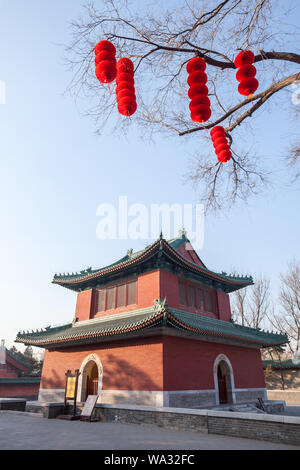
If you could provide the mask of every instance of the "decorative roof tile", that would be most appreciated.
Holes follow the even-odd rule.
[[[232,322],[228,322],[168,307],[165,301],[157,300],[152,307],[103,318],[95,319],[81,323],[69,324],[59,328],[52,328],[39,333],[17,334],[16,342],[47,348],[78,344],[104,341],[103,338],[118,336],[123,337],[129,333],[150,329],[157,326],[166,326],[165,334],[173,328],[191,333],[197,336],[202,335],[221,338],[241,343],[254,345],[259,348],[288,343],[288,337],[283,334],[271,333],[260,330],[241,326]]]
[[[90,282],[94,281],[108,275],[123,271],[136,265],[142,263],[154,257],[158,253],[163,251],[166,256],[169,260],[185,269],[213,280],[218,281],[227,285],[231,291],[253,284],[253,280],[251,276],[228,275],[224,272],[218,273],[210,270],[205,267],[185,258],[178,250],[182,246],[188,242],[185,233],[181,233],[180,237],[173,239],[168,242],[161,238],[151,245],[147,246],[144,250],[134,253],[130,249],[126,256],[108,266],[98,269],[93,270],[90,268],[79,273],[71,274],[55,275],[52,282],[74,290],[79,290]]]

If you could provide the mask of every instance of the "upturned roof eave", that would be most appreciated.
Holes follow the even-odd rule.
[[[110,275],[129,270],[129,269],[144,263],[157,255],[159,251],[163,252],[172,262],[195,273],[203,276],[209,279],[215,280],[228,286],[230,286],[230,292],[253,284],[252,278],[230,278],[227,276],[211,271],[206,268],[201,266],[186,259],[181,254],[171,247],[169,243],[165,240],[159,240],[138,255],[131,259],[126,259],[126,261],[114,263],[107,268],[103,268],[99,270],[75,279],[71,279],[67,277],[60,279],[55,276],[52,282],[53,283],[69,289],[77,291],[87,286],[94,281]]]
[[[118,338],[121,340],[131,335],[136,336],[146,331],[149,334],[155,335],[154,327],[161,325],[171,329],[176,329],[188,332],[197,336],[202,335],[213,338],[217,338],[219,341],[226,340],[234,341],[238,344],[249,344],[255,347],[260,348],[268,347],[287,343],[288,339],[286,335],[275,333],[266,332],[256,329],[245,327],[220,320],[214,319],[168,307],[157,310],[154,308],[145,309],[134,312],[128,317],[125,316],[120,319],[92,321],[82,326],[78,324],[74,326],[67,325],[58,329],[53,328],[41,333],[22,334],[18,334],[15,342],[19,342],[49,349],[55,347],[62,347],[66,345],[73,345],[86,343],[109,341]]]

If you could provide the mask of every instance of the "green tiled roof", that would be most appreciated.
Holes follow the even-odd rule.
[[[182,246],[189,242],[184,233],[177,238],[173,239],[168,242],[161,238],[151,245],[147,246],[144,250],[134,253],[130,249],[125,257],[108,266],[102,268],[96,269],[89,268],[78,273],[54,275],[53,283],[72,289],[77,290],[87,283],[95,280],[105,275],[109,275],[118,272],[123,271],[136,265],[139,263],[143,263],[156,256],[158,252],[163,252],[170,261],[177,264],[183,268],[210,279],[213,279],[230,286],[231,291],[253,284],[253,280],[251,276],[247,276],[229,275],[225,272],[219,273],[209,270],[202,264],[198,264],[187,259],[178,251]]]
[[[22,359],[20,359],[18,355],[13,353],[9,350],[6,348],[5,347],[6,353],[7,357],[8,356],[17,362],[21,365],[22,365],[28,369],[32,368],[31,367],[31,365],[26,362]]]
[[[41,377],[18,377],[14,378],[0,378],[0,385],[4,385],[21,384],[39,384],[41,380]]]
[[[166,334],[173,329],[188,332],[197,336],[204,335],[210,337],[233,341],[240,344],[245,343],[260,347],[264,347],[288,343],[287,335],[266,332],[259,329],[254,329],[208,317],[168,307],[165,303],[158,301],[155,306],[134,311],[77,323],[72,325],[68,324],[59,328],[49,328],[42,332],[17,334],[16,342],[47,348],[77,344],[94,343],[108,340],[117,335],[121,338],[133,332],[150,329],[157,326],[164,326]]]
[[[271,360],[266,360],[262,361],[263,363],[263,368],[266,368],[267,366],[271,366],[273,370],[274,369],[299,369],[300,367],[300,359],[299,357],[299,361],[293,362],[293,360],[291,359],[286,360],[279,362],[281,361]]]

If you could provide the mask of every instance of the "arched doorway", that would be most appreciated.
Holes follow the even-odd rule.
[[[227,382],[226,378],[227,372],[226,368],[225,363],[226,362],[222,361],[218,364],[217,375],[218,381],[218,385],[219,403],[222,404],[228,403],[228,399]]]
[[[101,361],[97,354],[93,353],[86,357],[83,361],[80,368],[80,373],[79,378],[77,400],[79,402],[85,402],[88,395],[94,395],[101,394],[102,387],[103,369]]]
[[[233,370],[231,364],[229,360],[225,355],[221,354],[216,358],[214,366],[214,377],[216,396],[216,404],[225,404],[227,403],[231,404],[236,402],[235,393],[234,379]]]
[[[91,361],[88,366],[86,373],[86,392],[85,401],[89,395],[97,395],[98,393],[98,380],[99,374],[97,364],[93,361]]]

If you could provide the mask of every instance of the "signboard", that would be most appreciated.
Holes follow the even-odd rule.
[[[75,420],[80,418],[76,414],[76,398],[78,385],[78,381],[80,373],[79,370],[75,370],[75,374],[72,374],[70,369],[65,373],[66,379],[65,391],[64,406],[64,414],[62,415],[57,416],[57,419],[64,419]],[[68,416],[67,411],[67,400],[73,400],[73,414]]]
[[[81,421],[91,421],[92,419],[92,415],[96,405],[99,395],[89,395],[87,398],[87,399],[83,408],[80,418]]]
[[[65,397],[64,402],[64,414],[66,414],[67,406],[67,399],[72,400],[74,401],[73,410],[73,416],[75,419],[76,413],[76,399],[78,384],[78,379],[80,374],[79,370],[75,370],[74,374],[71,373],[71,370],[68,370],[65,375],[66,375]]]
[[[66,390],[66,398],[69,399],[74,399],[75,397],[77,381],[77,377],[75,376],[69,376],[67,377]]]

